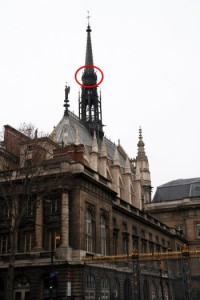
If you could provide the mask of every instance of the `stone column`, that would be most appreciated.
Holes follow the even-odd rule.
[[[43,248],[42,246],[43,236],[43,199],[40,197],[39,196],[36,202],[36,216],[35,233],[35,240],[36,246],[35,244],[35,249],[39,250]]]
[[[72,260],[72,250],[69,246],[69,197],[68,192],[63,192],[61,202],[61,245],[56,249],[56,253],[57,257],[61,260],[65,260],[70,261]]]
[[[69,199],[68,192],[63,192],[62,196],[61,205],[61,247],[68,247],[69,245]]]

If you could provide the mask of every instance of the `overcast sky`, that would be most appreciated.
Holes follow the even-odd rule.
[[[87,10],[90,11],[91,18],[93,55],[95,65],[103,70],[105,78],[101,86],[103,114],[103,122],[106,126],[105,131],[106,136],[117,143],[118,139],[130,157],[135,157],[137,153],[138,129],[142,127],[146,150],[149,159],[153,188],[174,179],[196,177],[200,177],[200,117],[200,4],[200,0],[109,0],[96,1],[92,0],[0,0],[0,97],[1,101],[0,116],[0,126],[7,124],[17,128],[23,122],[35,124],[39,131],[50,132],[63,116],[64,87],[66,81],[70,86],[70,109],[78,114],[78,95],[79,87],[74,78],[75,70],[84,65],[86,40]]]

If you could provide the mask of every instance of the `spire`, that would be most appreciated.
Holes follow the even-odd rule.
[[[104,136],[102,141],[100,155],[102,157],[107,157],[108,153],[107,155],[107,149],[105,141],[105,140]]]
[[[85,65],[93,65],[93,58],[92,47],[91,38],[91,34],[90,34],[92,30],[91,29],[89,22],[90,17],[89,12],[90,11],[86,11],[88,12],[88,17],[87,15],[88,21],[88,25],[86,30],[87,34],[87,39],[86,50]]]
[[[85,60],[85,64],[86,66],[89,65],[93,66],[93,54],[92,49],[91,34],[91,30],[92,32],[89,22],[89,18],[88,21],[88,25],[86,30],[87,34],[86,52]],[[88,86],[95,85],[97,82],[97,76],[94,70],[94,68],[85,68],[82,76],[82,80],[84,85]],[[90,17],[89,15],[88,18]]]
[[[88,25],[86,30],[87,34],[86,52],[85,61],[86,69],[85,67],[82,76],[82,81],[83,85],[81,88],[81,94],[79,100],[79,117],[92,136],[94,135],[94,131],[96,131],[97,139],[102,139],[104,134],[103,131],[102,117],[101,104],[101,97],[98,93],[96,83],[97,85],[97,75],[95,71],[95,68],[91,67],[87,67],[87,65],[93,66],[93,57],[91,37],[91,31],[92,31],[90,26],[89,21],[90,16],[88,14]],[[87,86],[91,86],[88,89]]]
[[[136,158],[138,160],[146,160],[146,161],[148,160],[146,155],[144,147],[145,145],[143,141],[142,132],[141,126],[139,129],[139,141],[137,145],[138,147],[138,154]]]
[[[127,174],[131,174],[131,168],[130,161],[127,155],[125,163],[125,173]]]
[[[65,107],[64,116],[68,116],[68,109],[70,105],[69,106],[69,101],[68,96],[70,92],[70,87],[66,85],[68,84],[66,82],[65,89],[65,96],[64,105],[63,106]]]

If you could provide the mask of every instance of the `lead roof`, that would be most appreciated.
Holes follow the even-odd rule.
[[[162,202],[175,200],[179,200],[187,198],[193,198],[200,197],[200,178],[190,178],[188,179],[179,179],[171,181],[158,187],[156,191],[155,195],[153,199],[153,202]]]

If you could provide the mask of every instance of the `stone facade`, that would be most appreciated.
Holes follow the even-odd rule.
[[[0,152],[0,199],[1,203],[0,220],[0,300],[11,299],[13,294],[15,300],[20,299],[66,299],[87,300],[100,299],[104,300],[113,299],[131,299],[133,292],[133,270],[125,266],[114,268],[112,264],[108,265],[98,265],[88,266],[83,259],[88,257],[123,254],[127,257],[134,249],[141,253],[166,252],[180,248],[187,242],[179,231],[165,224],[143,210],[151,200],[151,180],[148,159],[145,151],[141,128],[140,131],[136,158],[131,160],[119,141],[118,146],[104,136],[101,111],[101,98],[95,86],[91,91],[86,87],[82,88],[79,103],[79,118],[69,111],[69,87],[65,86],[65,94],[64,115],[49,137],[38,137],[36,131],[33,138],[22,133],[9,125],[5,125],[4,139],[1,143]],[[86,60],[87,64],[93,65],[91,42],[91,30],[88,24],[87,33],[87,45]],[[90,82],[95,83],[97,79],[93,69],[86,68],[83,75],[84,83]],[[145,278],[144,285],[146,292],[148,283]]]

